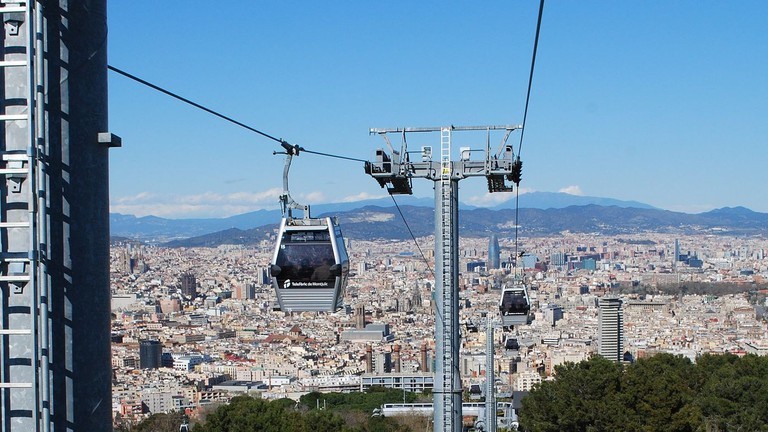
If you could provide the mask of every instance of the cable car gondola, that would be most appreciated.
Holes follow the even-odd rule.
[[[341,308],[349,269],[349,262],[340,228],[331,218],[312,219],[314,218],[300,219],[282,218],[278,239],[270,269],[280,309],[284,311],[334,311]]]
[[[502,323],[506,327],[518,325],[522,325],[530,323],[530,300],[525,285],[520,284],[502,288],[501,298],[499,303],[499,307]]]
[[[287,311],[318,311],[333,312],[342,307],[349,269],[349,261],[340,227],[333,218],[310,218],[309,206],[302,206],[292,200],[288,192],[287,178],[292,156],[298,154],[300,148],[283,143],[287,156],[284,172],[284,192],[280,198],[284,216],[281,221],[277,241],[270,268],[272,284],[275,289],[280,310]],[[292,218],[292,209],[303,209],[303,218]]]
[[[504,342],[504,346],[505,350],[510,351],[518,351],[520,347],[518,340],[516,338],[508,337],[507,337]]]

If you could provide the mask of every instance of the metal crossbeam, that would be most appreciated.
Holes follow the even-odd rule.
[[[508,130],[513,131],[521,128],[521,125],[494,125],[492,126],[459,126],[437,127],[414,127],[381,129],[373,128],[369,129],[369,134],[377,134],[421,132],[435,132],[447,129],[453,131],[475,131],[498,130]]]

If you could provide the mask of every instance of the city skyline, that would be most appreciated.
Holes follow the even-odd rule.
[[[189,408],[191,414],[213,401],[223,403],[246,391],[256,392],[262,399],[299,398],[309,392],[364,391],[370,384],[416,392],[434,387],[431,372],[435,351],[431,258],[409,253],[414,247],[412,240],[358,241],[350,251],[356,263],[343,310],[327,314],[274,312],[275,291],[262,276],[269,264],[274,245],[267,241],[252,247],[166,249],[152,246],[116,245],[112,250],[113,366],[115,374],[112,405],[123,421],[136,422],[154,414]],[[499,393],[526,392],[558,375],[557,368],[568,362],[579,363],[599,353],[639,362],[665,352],[695,362],[706,354],[766,355],[765,295],[757,292],[768,280],[765,239],[742,236],[715,238],[707,235],[683,236],[656,234],[609,236],[576,234],[524,239],[524,247],[534,259],[526,271],[536,289],[530,289],[533,321],[495,334],[494,362]],[[462,239],[457,259],[466,270],[459,275],[462,337],[459,365],[463,391],[481,383],[487,366],[487,339],[482,323],[488,311],[497,311],[501,284],[512,275],[509,269],[468,268],[466,264],[488,258],[488,238]],[[162,346],[159,368],[140,370],[144,340],[159,340]],[[698,268],[674,259],[675,250],[694,250],[704,264]],[[191,297],[182,294],[184,273],[196,275],[197,296]],[[125,257],[136,255],[146,265],[132,265]],[[511,250],[511,239],[500,239],[500,247]],[[253,291],[243,296],[245,286]]]
[[[367,160],[385,142],[367,131],[377,127],[521,124],[539,3],[496,3],[480,8],[398,2],[375,5],[234,3],[236,12],[224,23],[212,20],[208,9],[151,3],[154,13],[144,13],[150,2],[111,2],[108,16],[110,64],[308,150]],[[695,213],[723,207],[744,206],[759,212],[768,212],[759,189],[768,176],[760,164],[768,154],[763,116],[767,109],[766,58],[755,55],[768,41],[761,22],[768,5],[748,1],[735,8],[726,4],[656,3],[550,2],[545,6],[522,156],[524,164],[521,191],[562,192],[644,202],[662,209]],[[276,209],[281,190],[283,158],[271,154],[279,145],[112,73],[110,77],[110,130],[123,138],[123,147],[111,153],[111,212],[168,217],[223,217],[261,209]],[[316,204],[386,196],[386,192],[363,172],[362,163],[304,153],[294,161],[290,186],[297,201]],[[460,201],[475,205],[493,205],[515,194],[486,194],[484,181],[462,182]],[[415,180],[415,196],[431,197],[431,182]],[[412,149],[440,143],[437,135],[408,142]],[[458,139],[473,147],[486,141],[482,134]],[[517,149],[519,135],[516,131],[509,140]]]

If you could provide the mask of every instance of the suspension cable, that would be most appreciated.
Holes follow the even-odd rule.
[[[525,129],[529,104],[534,71],[538,44],[544,5],[544,0],[540,0],[537,24],[534,43],[532,58],[527,91],[524,113],[517,156],[519,157],[521,151]]]
[[[283,140],[261,131],[220,113],[206,107],[181,96],[129,73],[108,64],[108,69],[160,92],[207,112],[260,135],[279,143],[283,143]]]
[[[419,245],[410,227],[393,194],[389,194],[410,234],[422,258],[433,277],[436,281],[436,275],[430,264]],[[436,318],[444,325],[445,321],[443,315],[439,313],[440,309],[435,306],[436,314]]]
[[[308,153],[322,156],[335,158],[353,161],[362,162],[364,163],[368,161],[362,159],[345,156],[331,154],[307,150],[302,147],[301,151]]]
[[[404,215],[395,199],[394,195],[390,194],[390,196],[402,219],[414,242],[430,272],[436,279],[436,276],[418,243]]]
[[[530,71],[523,119],[517,155],[517,159],[519,162],[522,147],[529,105],[537,52],[539,38],[543,13],[544,4],[545,0],[540,0],[534,44]],[[516,185],[515,210],[515,264],[515,277],[517,277],[517,273],[518,261],[521,257],[518,250],[519,246],[519,222],[519,181]]]
[[[515,206],[515,250],[514,248],[515,254],[515,261],[514,265],[515,273],[515,278],[517,278],[517,274],[518,260],[520,258],[518,250],[519,241],[518,240],[518,232],[519,224],[518,226],[519,204],[519,184],[516,189]]]
[[[193,101],[178,94],[136,76],[111,65],[107,65],[108,69],[139,83],[195,107],[208,113],[274,141],[280,143],[284,148],[292,146],[287,141],[257,129],[214,110]],[[365,160],[357,158],[312,151],[299,146],[295,146],[297,151],[301,151],[322,156],[361,162],[366,162]]]

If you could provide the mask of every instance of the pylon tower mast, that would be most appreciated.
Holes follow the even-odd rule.
[[[489,192],[508,192],[513,190],[512,182],[520,178],[521,162],[515,158],[512,146],[507,143],[510,133],[522,127],[518,125],[499,126],[458,126],[380,129],[371,129],[369,133],[383,136],[389,151],[377,148],[374,161],[365,163],[365,171],[391,194],[412,194],[412,178],[425,178],[435,182],[435,286],[436,316],[435,320],[436,362],[434,393],[434,430],[446,432],[462,431],[462,392],[459,368],[459,345],[458,247],[459,241],[458,182],[468,177],[486,177]],[[440,132],[440,151],[437,159],[433,158],[432,147],[421,147],[421,161],[414,162],[410,160],[406,136],[412,133],[427,133]],[[461,131],[486,131],[486,139],[484,149],[461,148],[459,160],[452,160],[452,134]],[[491,131],[505,131],[498,148],[491,150]],[[402,136],[402,143],[399,151],[394,149],[388,137],[389,133]],[[473,160],[470,155],[481,151],[485,156],[481,159]]]
[[[492,316],[489,312],[486,316],[486,373],[485,382],[486,386],[485,391],[485,413],[484,417],[485,423],[485,432],[497,432],[496,400],[495,387],[495,373],[494,356],[495,352],[494,343],[494,328],[496,324]]]

